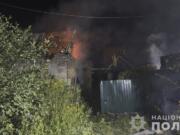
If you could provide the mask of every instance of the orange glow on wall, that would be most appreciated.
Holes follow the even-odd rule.
[[[72,50],[72,57],[77,60],[83,59],[84,57],[83,53],[82,52],[82,46],[80,42],[76,41],[77,42],[74,42]]]
[[[45,33],[45,38],[51,41],[52,45],[49,49],[48,53],[50,54],[48,55],[56,55],[58,53],[64,53],[67,48],[68,50],[68,51],[71,55],[73,59],[78,60],[82,60],[84,59],[86,55],[84,51],[86,50],[83,41],[80,37],[81,37],[80,33],[78,33],[74,35],[74,31],[73,31],[70,29],[66,29],[65,31],[61,32],[55,32]],[[71,48],[69,48],[69,45],[71,45]]]

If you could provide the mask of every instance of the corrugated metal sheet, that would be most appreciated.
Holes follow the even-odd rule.
[[[114,113],[133,112],[137,112],[137,111],[139,104],[139,96],[138,92],[135,88],[135,83],[131,80],[116,80],[114,81],[101,81],[100,89],[101,99],[101,112],[105,113],[109,112]]]

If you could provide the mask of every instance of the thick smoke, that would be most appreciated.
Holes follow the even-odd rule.
[[[172,54],[177,53],[179,53],[180,49],[179,44],[180,43],[178,38],[173,35],[172,35],[168,33],[157,33],[155,34],[150,34],[150,35],[147,40],[148,41],[149,49],[148,47],[149,52],[148,50],[150,57],[150,63],[154,65],[159,69],[161,65],[160,61],[160,57],[163,56]]]
[[[157,69],[160,69],[161,64],[160,61],[160,57],[166,55],[167,53],[167,43],[166,34],[162,33],[157,33],[159,34],[151,34],[148,38],[148,42],[150,46],[149,48],[150,58],[150,62],[155,66],[156,66]]]
[[[160,69],[161,65],[160,61],[160,57],[163,56],[163,51],[156,46],[156,44],[152,44],[150,47],[149,52],[150,50],[150,55],[151,61],[154,66],[156,66],[157,69]]]
[[[69,14],[71,15],[92,16],[124,16],[128,18],[122,19],[89,19],[87,18],[50,15],[42,16],[40,20],[38,20],[34,28],[34,30],[38,32],[55,31],[61,31],[67,28],[76,29],[80,31],[80,35],[86,35],[84,43],[87,48],[85,47],[88,51],[88,56],[87,58],[91,60],[94,66],[105,66],[110,64],[106,57],[103,56],[106,49],[112,47],[118,48],[126,50],[126,56],[129,62],[136,66],[143,65],[151,63],[157,65],[159,68],[159,56],[164,55],[171,53],[178,52],[180,40],[179,39],[180,34],[179,19],[179,9],[180,1],[176,0],[158,0],[160,1],[154,0],[149,1],[139,0],[135,1],[129,0],[116,0],[112,1],[106,0],[102,1],[98,0],[85,1],[81,0],[73,0],[69,1],[64,1],[60,2],[56,9],[51,9],[50,11]],[[136,16],[142,16],[142,18],[136,18]]]

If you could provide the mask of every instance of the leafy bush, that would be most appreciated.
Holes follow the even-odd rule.
[[[131,119],[130,116],[126,115],[121,115],[117,116],[113,115],[113,116],[108,114],[104,114],[94,118],[94,130],[95,132],[100,134],[101,135],[130,135],[134,133],[131,129],[131,127],[130,123]]]
[[[20,29],[17,25],[12,25],[9,19],[1,15],[0,20],[0,134],[27,135],[46,135],[44,134],[53,135],[82,135],[89,135],[93,134],[92,126],[93,124],[89,120],[89,115],[87,111],[85,106],[81,101],[79,91],[77,94],[71,87],[67,87],[64,83],[58,81],[52,80],[47,81],[48,77],[46,78],[44,74],[44,69],[43,65],[37,65],[37,61],[42,58],[42,56],[46,51],[43,46],[44,42],[40,42],[34,39],[32,34],[29,28],[25,30]]]
[[[48,107],[49,112],[47,117],[46,120],[48,132],[48,135],[90,135],[94,134],[92,128],[93,124],[89,119],[89,114],[86,107],[82,102],[80,98],[80,91],[70,86],[67,86],[66,83],[62,82],[63,81],[52,80],[46,96],[46,100]]]
[[[29,29],[25,30],[21,30],[17,25],[12,25],[9,19],[1,15],[0,20],[0,134],[14,134],[12,135],[21,134],[26,134],[26,130],[29,129],[37,117],[41,115],[41,109],[43,102],[43,92],[46,88],[46,83],[44,80],[44,76],[42,76],[42,70],[41,66],[34,63],[39,60],[42,56],[45,51],[43,48],[43,42],[39,42],[34,39],[32,34]]]

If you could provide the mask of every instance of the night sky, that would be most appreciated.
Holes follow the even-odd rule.
[[[93,54],[91,50],[91,56],[99,62],[101,60],[97,60],[97,56],[101,58],[102,50],[110,46],[121,47],[128,50],[127,55],[126,55],[130,62],[134,64],[143,64],[152,62],[148,49],[153,45],[154,43],[161,52],[166,55],[170,53],[179,52],[180,50],[180,0],[151,0],[147,1],[143,0],[112,0],[114,1],[106,0],[88,0],[90,1],[82,0],[39,0],[0,0],[0,12],[3,14],[12,16],[14,21],[19,23],[22,28],[32,24],[33,31],[37,32],[54,31],[60,31],[66,27],[70,27],[78,29],[86,35],[90,35],[88,38],[88,44],[91,44],[91,48],[94,52]],[[11,5],[18,7],[26,8],[40,11],[62,13],[73,15],[84,16],[119,17],[123,18],[99,19],[95,18],[91,19],[76,17],[64,16],[51,14],[51,15],[40,13],[27,11],[13,7]]]
[[[46,1],[40,0],[31,0],[27,1],[21,0],[1,0],[0,3],[0,12],[8,16],[12,16],[14,20],[23,26],[32,25],[36,22],[36,19],[38,22],[38,18],[39,18],[43,15],[39,13],[35,13],[26,11],[20,9],[14,8],[4,5],[4,4],[16,6],[26,8],[35,9],[40,10],[47,11],[51,8],[57,8],[58,3],[59,4],[58,0],[44,0]]]
[[[109,23],[121,23],[125,21],[127,25],[132,25],[132,23],[136,23],[137,21],[142,22],[137,19],[133,18],[133,16],[142,16],[144,20],[150,21],[151,25],[155,24],[157,28],[153,28],[161,31],[161,29],[165,30],[166,27],[167,31],[170,25],[171,29],[169,31],[177,30],[177,28],[173,28],[179,23],[180,17],[179,11],[180,3],[178,0],[153,0],[149,1],[139,0],[133,1],[135,0],[114,0],[113,2],[108,0],[88,0],[90,1],[84,0],[35,0],[25,0],[27,1],[21,0],[1,0],[0,7],[0,12],[7,15],[13,16],[14,20],[15,20],[23,26],[29,25],[33,25],[41,19],[45,15],[40,13],[36,13],[22,10],[20,9],[9,7],[7,5],[13,5],[15,6],[32,9],[46,11],[50,11],[64,13],[81,15],[88,16],[131,16],[133,19],[124,19],[126,20],[120,19],[99,20],[93,19],[88,21],[95,23]],[[48,15],[46,16],[52,18],[59,20],[59,19],[64,20],[69,19],[81,21],[86,21],[86,19],[80,19],[73,17],[64,17],[58,16]],[[156,24],[157,21],[164,22],[160,24]],[[8,4],[4,6],[3,4]]]

